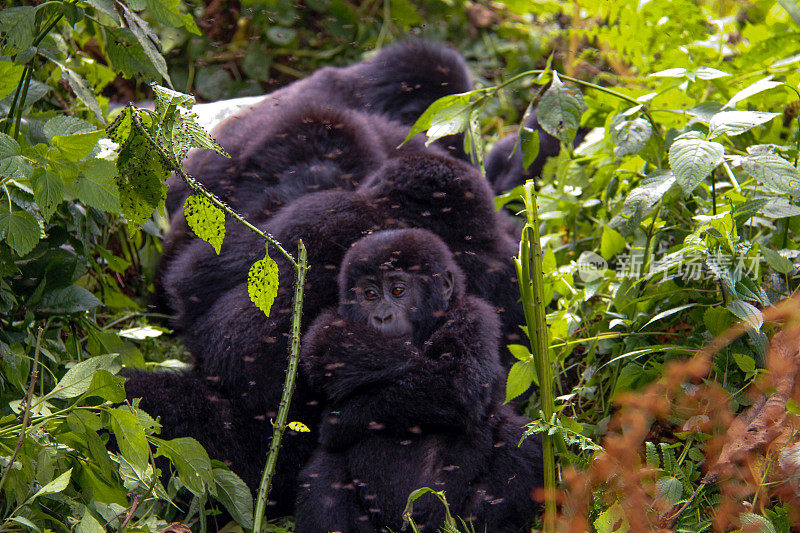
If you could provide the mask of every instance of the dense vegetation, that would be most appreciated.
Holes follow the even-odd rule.
[[[164,178],[190,146],[213,147],[201,131],[180,117],[192,100],[161,85],[208,100],[264,93],[327,64],[349,64],[363,53],[409,34],[450,42],[466,56],[479,80],[479,90],[437,102],[414,127],[432,136],[465,130],[477,165],[485,144],[518,130],[526,161],[536,155],[536,135],[518,125],[532,102],[544,128],[569,147],[549,163],[537,183],[538,229],[541,239],[549,361],[536,361],[530,346],[511,347],[518,360],[508,376],[508,398],[526,402],[536,430],[553,435],[561,492],[559,531],[746,530],[786,533],[800,522],[800,446],[795,435],[799,405],[797,304],[770,307],[797,291],[800,221],[799,125],[800,5],[794,0],[713,1],[665,0],[463,2],[454,0],[331,0],[182,3],[178,0],[57,0],[13,3],[0,11],[0,372],[0,530],[159,531],[175,520],[202,531],[225,510],[235,522],[229,529],[253,528],[254,502],[242,481],[190,439],[160,440],[158,422],[125,400],[121,368],[184,368],[186,356],[148,306],[166,218],[160,211]],[[533,218],[531,188],[526,203],[522,189],[499,196],[496,203]],[[156,97],[156,112],[112,111],[113,104]],[[554,393],[518,398],[532,382],[554,382]],[[165,485],[155,473],[165,456],[174,475]],[[578,127],[590,130],[584,143],[571,148]],[[768,344],[785,321],[782,343]],[[112,453],[105,447],[112,433],[119,447]],[[283,532],[290,522],[265,526]]]

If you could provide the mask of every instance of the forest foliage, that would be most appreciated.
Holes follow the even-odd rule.
[[[450,42],[465,55],[478,81],[477,90],[437,101],[411,129],[431,138],[463,130],[476,165],[494,140],[517,133],[526,164],[538,150],[537,133],[519,125],[534,107],[544,130],[565,143],[561,156],[551,159],[536,184],[551,376],[543,376],[529,345],[510,346],[518,361],[508,374],[507,399],[525,402],[535,431],[557,437],[563,531],[742,530],[786,533],[800,521],[800,448],[794,430],[799,419],[797,304],[779,302],[794,295],[798,286],[800,215],[800,5],[794,0],[711,1],[667,0],[560,1],[346,0],[182,2],[178,0],[54,0],[11,3],[0,15],[0,201],[0,531],[159,531],[175,520],[202,531],[227,512],[236,528],[253,528],[254,501],[243,482],[190,438],[161,440],[158,422],[125,398],[121,368],[184,369],[187,355],[147,306],[167,221],[163,209],[166,177],[191,147],[218,149],[188,113],[196,96],[204,100],[261,94],[328,64],[349,64],[362,54],[410,34]],[[191,201],[189,223],[219,252],[223,214],[202,194]],[[277,277],[268,256],[257,264],[250,297],[267,313]],[[519,396],[542,379],[553,380],[553,415],[538,395]],[[525,210],[521,188],[496,197],[498,209]],[[115,109],[119,103],[154,97],[155,110]],[[588,133],[578,146],[571,145],[579,128]],[[266,526],[283,532],[290,522]],[[173,472],[163,484],[158,470]]]

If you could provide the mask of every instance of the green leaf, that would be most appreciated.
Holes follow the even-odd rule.
[[[219,255],[225,234],[225,219],[224,212],[218,208],[206,197],[200,194],[187,197],[185,204],[184,213],[188,225],[197,236],[211,244],[217,254]]]
[[[680,480],[674,477],[666,477],[658,480],[656,484],[656,495],[674,506],[681,501],[683,493],[683,485]]]
[[[535,364],[531,359],[526,361],[518,361],[513,364],[509,372],[506,385],[506,395],[505,404],[522,394],[529,389],[532,384],[537,383]]]
[[[49,399],[67,399],[76,397],[81,395],[90,388],[95,371],[100,370],[104,370],[112,374],[118,372],[121,367],[117,361],[119,357],[117,354],[109,354],[94,357],[77,363],[69,369],[48,395]]]
[[[609,260],[617,254],[626,248],[626,241],[622,235],[610,227],[606,225],[603,229],[601,239],[601,254],[604,259]]]
[[[532,356],[527,347],[521,345],[514,344],[506,346],[514,357],[520,361],[529,361]]]
[[[138,417],[127,408],[114,408],[106,411],[110,419],[110,426],[115,436],[117,444],[123,457],[129,461],[132,465],[142,472],[146,471],[149,465],[149,446],[143,429],[139,421]]]
[[[731,136],[739,135],[755,127],[770,121],[782,113],[772,113],[753,111],[723,111],[712,116],[709,125],[711,130],[709,134],[709,138],[714,138],[724,134]]]
[[[742,159],[742,168],[760,182],[772,190],[781,194],[800,195],[800,173],[790,162],[775,154],[769,153],[758,153],[748,155]]]
[[[195,97],[189,94],[185,94],[159,85],[152,82],[151,87],[154,92],[154,111],[159,116],[164,116],[171,109],[179,107],[187,109],[191,109],[196,102]]]
[[[460,94],[448,95],[438,99],[432,104],[425,111],[417,120],[412,127],[408,135],[404,141],[405,144],[413,137],[419,133],[426,131],[430,128],[433,119],[440,111],[444,111],[451,106],[459,105],[459,106],[468,104],[470,100],[470,93],[462,93]]]
[[[610,129],[612,139],[615,144],[614,153],[615,157],[621,158],[626,155],[634,155],[640,152],[646,145],[652,134],[652,126],[648,121],[642,118],[638,118],[629,121],[618,115],[611,124]]]
[[[653,443],[649,441],[645,442],[646,448],[646,460],[647,466],[653,469],[658,469],[660,466],[660,460],[657,449]]]
[[[102,305],[102,302],[95,297],[91,292],[84,288],[77,285],[70,285],[70,286],[53,290],[45,293],[39,305],[40,312],[51,314],[68,314],[81,313]]]
[[[32,176],[32,169],[26,159],[22,156],[20,147],[16,140],[4,133],[0,133],[0,179],[5,178],[26,178]]]
[[[695,76],[699,79],[707,80],[711,80],[720,78],[730,76],[730,74],[720,70],[710,67],[702,66],[695,70]]]
[[[35,217],[26,211],[22,210],[17,210],[9,212],[7,205],[0,205],[0,241],[5,240],[12,249],[21,257],[26,255],[35,247],[39,240],[40,236],[40,227]]]
[[[269,317],[271,307],[277,294],[279,278],[278,265],[269,255],[267,250],[264,259],[260,260],[253,264],[248,273],[248,293],[252,302]]]
[[[118,4],[123,10],[123,16],[129,29],[142,48],[146,57],[161,77],[171,83],[167,68],[166,62],[156,46],[160,44],[157,35],[143,19],[123,4]]]
[[[280,46],[287,46],[291,44],[296,37],[297,33],[295,29],[276,26],[272,26],[267,29],[266,36],[272,42]]]
[[[741,300],[735,300],[728,302],[727,307],[736,317],[745,322],[755,330],[759,330],[763,322],[763,317],[760,311],[755,307],[749,303]]]
[[[621,210],[609,223],[610,227],[620,229],[623,234],[630,234],[638,228],[641,222],[667,193],[676,181],[673,171],[660,170],[653,173],[643,180],[639,186],[630,191],[624,202]]]
[[[528,128],[522,125],[519,132],[520,142],[520,149],[522,150],[523,160],[523,168],[527,170],[539,155],[540,141],[539,130]]]
[[[62,71],[62,79],[68,82],[69,86],[73,91],[78,99],[86,105],[88,109],[94,113],[98,120],[103,120],[103,113],[87,81],[80,75],[71,69],[60,63],[56,62]]]
[[[104,130],[99,130],[89,122],[73,117],[59,115],[47,121],[44,126],[44,132],[51,145],[59,149],[65,157],[71,161],[79,161],[87,157],[100,139],[104,134]]]
[[[657,321],[677,313],[684,310],[695,306],[694,302],[689,304],[685,304],[665,311],[659,313],[650,319],[645,325],[640,328],[642,330],[651,324]]]
[[[108,161],[95,159],[90,161],[83,174],[80,174],[71,187],[78,199],[88,205],[104,211],[117,213],[121,211],[118,187],[114,175],[115,168],[114,164]]]
[[[669,163],[675,174],[676,179],[686,194],[690,194],[711,172],[714,168],[722,162],[724,157],[724,148],[722,144],[708,141],[703,138],[702,134],[692,131],[679,136],[673,143],[669,151]]]
[[[4,55],[12,55],[21,50],[28,48],[33,42],[35,37],[36,25],[35,17],[36,13],[36,8],[31,6],[22,6],[18,7],[6,7],[0,11],[0,48],[2,48]]]
[[[784,85],[783,82],[772,81],[775,75],[770,75],[762,79],[736,93],[723,108],[735,108],[736,104],[758,93],[771,89],[775,87]]]
[[[578,90],[563,83],[556,72],[554,71],[551,85],[541,98],[537,111],[537,115],[540,125],[546,132],[560,140],[564,144],[571,145],[574,139],[580,124],[580,119],[586,107],[582,94]]]
[[[85,0],[85,3],[93,7],[97,10],[110,17],[117,26],[121,25],[121,19],[118,12],[115,9],[113,0]]]
[[[117,167],[120,174],[116,180],[120,196],[120,204],[125,217],[130,224],[142,224],[150,217],[154,210],[163,205],[166,195],[167,188],[165,182],[168,176],[168,172],[164,166],[162,160],[148,139],[138,134],[132,134],[128,141],[122,147],[117,162]]]
[[[208,454],[196,440],[188,437],[183,437],[170,440],[153,439],[158,446],[156,456],[162,455],[169,458],[176,468],[181,481],[190,491],[199,496],[205,495],[207,487],[214,486],[214,476]]]
[[[222,503],[235,521],[246,529],[252,529],[253,525],[253,499],[249,489],[245,483],[234,473],[229,470],[220,468],[214,468],[213,473],[216,490],[216,499]]]
[[[4,98],[16,89],[24,70],[24,66],[7,61],[2,61],[0,64],[0,99]]]
[[[34,196],[42,214],[45,219],[49,219],[55,211],[56,208],[64,198],[64,183],[58,175],[40,168],[36,168],[33,175],[32,184]]]
[[[747,512],[740,514],[739,517],[744,531],[751,533],[778,533],[771,522],[762,516]]]
[[[794,269],[794,265],[791,260],[781,255],[777,252],[767,247],[762,247],[761,250],[767,263],[776,271],[782,274],[787,274]]]
[[[594,524],[597,533],[626,533],[630,530],[630,526],[626,516],[625,512],[619,502],[615,501],[608,509],[599,515]]]
[[[426,134],[427,136],[426,146],[438,139],[445,136],[457,134],[464,131],[468,128],[472,111],[472,106],[468,104],[454,104],[438,112],[431,120],[431,124]]]
[[[110,402],[117,403],[123,402],[126,398],[124,386],[125,378],[118,377],[105,370],[100,369],[95,372],[88,388],[85,394],[87,397],[96,396]]]
[[[86,507],[81,520],[76,527],[75,533],[105,533],[106,531],[104,527],[94,517]]]
[[[54,494],[62,492],[68,485],[71,478],[72,467],[65,472],[57,477],[37,491],[28,501],[28,503],[41,496],[49,494]]]
[[[113,67],[127,78],[142,76],[148,79],[156,79],[161,77],[159,73],[146,54],[143,47],[137,42],[133,32],[124,27],[116,30],[108,30],[109,38],[107,42],[107,53]]]
[[[731,326],[733,322],[730,312],[724,307],[708,307],[703,314],[703,320],[704,324],[711,334],[717,336],[721,334]]]
[[[754,372],[756,367],[755,361],[751,356],[744,354],[734,352],[732,355],[737,366],[745,373],[750,374]]]

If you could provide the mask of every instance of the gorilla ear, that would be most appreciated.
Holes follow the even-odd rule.
[[[442,277],[442,295],[445,301],[445,302],[449,302],[451,298],[454,291],[454,287],[455,283],[454,279],[454,275],[452,271],[446,268]]]

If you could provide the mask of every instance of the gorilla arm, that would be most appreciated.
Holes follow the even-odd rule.
[[[467,297],[453,303],[442,325],[432,335],[422,353],[409,343],[385,337],[366,325],[346,321],[334,312],[324,313],[312,326],[306,335],[302,360],[311,386],[323,391],[331,403],[328,416],[324,417],[321,428],[321,442],[330,449],[342,449],[376,431],[387,430],[399,435],[420,433],[431,427],[439,431],[468,432],[481,422],[490,409],[502,370],[497,359],[497,321],[491,308],[479,299]]]

